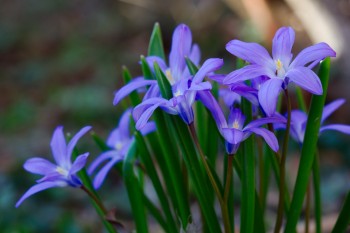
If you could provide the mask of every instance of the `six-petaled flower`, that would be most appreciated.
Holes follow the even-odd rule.
[[[327,57],[335,57],[336,53],[325,43],[320,43],[304,49],[292,60],[293,56],[291,52],[295,37],[295,31],[290,27],[282,27],[276,33],[273,39],[272,48],[272,58],[265,48],[256,43],[249,43],[236,40],[232,40],[226,45],[226,49],[232,54],[248,62],[248,65],[240,69],[234,71],[227,75],[223,81],[226,84],[231,84],[248,80],[263,76],[269,79],[261,84],[258,95],[260,104],[267,115],[272,115],[275,113],[277,98],[282,88],[287,88],[288,82],[293,82],[310,93],[319,95],[323,92],[321,83],[317,75],[311,69],[322,60]]]
[[[111,149],[99,155],[99,157],[94,160],[88,169],[88,173],[91,174],[95,172],[100,165],[107,161],[104,165],[98,172],[95,177],[93,184],[96,189],[101,186],[107,174],[114,165],[120,161],[122,161],[127,153],[134,139],[130,132],[129,128],[130,124],[131,110],[128,108],[122,116],[119,123],[117,128],[112,131],[109,136],[106,143]],[[141,130],[141,134],[145,135],[155,130],[155,126],[154,122],[150,122]]]
[[[31,187],[20,199],[16,204],[16,208],[26,199],[30,196],[36,193],[49,188],[69,186],[74,187],[81,187],[82,184],[76,173],[81,170],[85,165],[89,153],[85,153],[77,157],[73,164],[71,161],[71,157],[75,146],[78,141],[85,133],[91,129],[91,127],[87,126],[81,129],[67,144],[64,135],[62,126],[60,126],[55,129],[51,142],[51,150],[56,163],[56,165],[45,159],[36,157],[29,159],[25,162],[24,167],[27,171],[45,176],[37,181],[37,184]]]

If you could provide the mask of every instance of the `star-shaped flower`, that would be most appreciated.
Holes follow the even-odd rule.
[[[80,154],[72,164],[71,160],[72,152],[77,142],[85,133],[91,129],[91,127],[87,126],[81,129],[67,144],[64,135],[62,126],[60,126],[55,129],[51,142],[51,150],[56,163],[56,165],[45,159],[36,157],[29,159],[25,162],[24,167],[27,171],[44,176],[44,177],[36,181],[39,183],[31,187],[20,199],[16,204],[16,208],[26,199],[30,196],[36,193],[49,188],[69,186],[74,187],[81,187],[82,184],[76,173],[84,167],[89,153]]]
[[[304,49],[292,60],[293,56],[291,52],[294,43],[295,33],[291,27],[282,27],[276,33],[273,39],[272,48],[272,58],[265,48],[256,43],[249,43],[236,40],[232,40],[226,45],[226,49],[232,54],[250,63],[250,64],[238,70],[234,71],[227,75],[224,80],[224,84],[231,84],[251,79],[262,76],[268,77],[268,80],[261,84],[258,95],[260,104],[267,115],[273,115],[275,111],[276,107],[277,98],[282,88],[287,88],[288,82],[293,82],[310,93],[319,95],[323,92],[321,83],[317,75],[311,69],[322,60],[327,57],[335,57],[336,53],[332,50],[330,46],[325,43],[319,43]]]

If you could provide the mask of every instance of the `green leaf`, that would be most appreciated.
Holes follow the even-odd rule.
[[[136,232],[141,233],[148,233],[148,226],[147,219],[144,202],[143,201],[143,191],[140,186],[139,182],[134,172],[134,163],[136,159],[137,152],[135,140],[131,146],[124,160],[123,171],[123,176],[125,185],[127,189],[129,199],[136,228]]]
[[[165,56],[163,44],[162,40],[161,31],[159,24],[160,23],[155,23],[151,36],[148,51],[148,55],[151,56],[157,56],[161,58],[165,61]]]
[[[173,97],[172,92],[171,86],[168,80],[162,71],[157,63],[155,61],[154,66],[155,74],[158,84],[162,97],[166,99],[170,99]]]
[[[350,191],[347,195],[345,200],[341,211],[339,215],[335,225],[332,231],[332,233],[342,233],[346,232],[347,228],[349,227],[350,219]]]
[[[241,218],[241,232],[253,233],[254,227],[254,218],[250,217],[255,215],[255,162],[254,145],[253,136],[251,136],[243,142],[244,156],[243,154],[242,165],[243,172],[242,181],[242,204],[241,211],[242,209]],[[243,98],[242,104],[243,112],[246,117],[247,122],[251,122],[252,118],[252,108],[250,103]]]
[[[141,66],[143,75],[145,79],[150,80],[154,80],[155,78],[146,60],[144,56],[141,56]]]
[[[106,144],[104,140],[99,137],[95,132],[91,132],[91,136],[96,144],[100,149],[101,151],[105,151],[110,150],[110,147]]]
[[[167,232],[171,232],[175,233],[178,232],[178,228],[174,219],[173,218],[170,208],[166,193],[164,192],[163,188],[152,159],[150,153],[148,149],[145,141],[143,137],[139,131],[135,131],[135,137],[138,148],[140,150],[140,154],[142,162],[145,166],[148,175],[151,180],[151,181],[156,192],[161,205],[161,209],[164,211],[166,218],[167,223],[163,226],[165,231]],[[148,207],[150,207],[149,204]]]
[[[191,75],[195,75],[198,71],[198,67],[187,57],[185,58],[186,62],[186,63]]]
[[[158,162],[163,175],[161,176],[164,178],[168,193],[171,198],[173,207],[175,210],[181,221],[181,224],[185,227],[187,226],[189,219],[191,215],[189,201],[188,193],[185,185],[186,183],[181,167],[180,162],[180,158],[179,156],[180,152],[177,146],[179,144],[174,136],[173,130],[173,125],[170,123],[169,116],[165,114],[159,110],[156,110],[154,114],[154,118],[157,126],[158,140],[157,146],[161,146],[162,154],[154,154]]]
[[[287,233],[291,233],[295,232],[296,226],[299,218],[303,203],[308,184],[312,166],[314,160],[316,149],[319,132],[321,118],[327,92],[328,87],[330,64],[330,58],[326,58],[322,63],[319,71],[319,75],[323,88],[323,95],[317,96],[313,94],[307,122],[304,141],[302,148],[299,168],[295,185],[294,190],[293,197],[287,219],[285,231]]]
[[[194,187],[194,190],[199,202],[204,217],[204,221],[206,222],[210,232],[221,232],[220,226],[218,222],[217,216],[209,198],[208,193],[213,192],[211,186],[210,188],[208,183],[204,172],[200,165],[198,158],[197,152],[193,142],[186,124],[177,116],[171,117],[176,130],[176,137],[182,152],[185,163]]]

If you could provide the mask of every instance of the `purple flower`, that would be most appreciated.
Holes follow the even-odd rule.
[[[161,58],[156,56],[150,56],[145,59],[154,73],[154,63],[157,63],[171,85],[173,97],[170,100],[162,98],[159,92],[159,88],[155,80],[145,80],[140,79],[130,83],[115,94],[114,104],[116,104],[124,97],[136,89],[146,85],[151,85],[149,90],[150,94],[146,94],[147,98],[144,98],[143,102],[134,109],[133,114],[136,124],[136,129],[142,129],[157,108],[160,107],[169,114],[178,115],[189,125],[193,120],[193,114],[192,105],[195,100],[196,94],[199,91],[212,89],[210,82],[202,82],[205,76],[220,68],[223,64],[223,60],[215,58],[206,60],[202,66],[194,76],[191,75],[186,64],[186,56],[197,66],[200,59],[200,52],[197,45],[192,45],[192,35],[188,26],[181,24],[175,29],[173,36],[171,51],[169,57],[169,66],[167,66],[165,61]]]
[[[305,112],[298,110],[293,110],[291,114],[291,135],[293,139],[300,143],[303,143],[306,127],[307,119],[307,115]],[[322,125],[325,120],[336,110],[346,101],[343,99],[339,99],[330,103],[324,107],[321,121],[321,125]],[[350,126],[341,124],[330,124],[332,125],[322,126],[320,128],[319,134],[327,130],[335,130],[346,134],[350,134]]]
[[[129,149],[134,139],[131,135],[129,129],[131,113],[131,109],[127,109],[122,116],[118,125],[118,127],[111,132],[107,140],[107,145],[112,149],[103,153],[97,158],[94,160],[88,169],[88,173],[90,174],[94,173],[101,164],[107,161],[104,165],[98,172],[95,177],[93,184],[96,189],[101,186],[107,174],[114,165],[119,162],[123,160]],[[155,125],[153,122],[149,122],[141,131],[142,134],[145,135],[155,130]]]
[[[237,40],[232,40],[226,45],[226,49],[232,54],[250,63],[250,64],[238,70],[234,71],[227,75],[223,82],[226,84],[231,84],[255,78],[261,76],[265,76],[270,78],[261,85],[258,95],[260,104],[267,115],[271,115],[275,112],[277,99],[278,95],[282,88],[287,88],[288,82],[293,82],[302,88],[313,94],[319,95],[323,92],[321,83],[317,75],[311,69],[324,58],[329,57],[335,57],[336,53],[325,43],[320,43],[309,47],[303,50],[292,60],[293,56],[291,52],[295,37],[295,31],[290,27],[281,27],[276,33],[273,40],[272,51],[272,58],[264,47],[256,43],[248,43]]]
[[[287,121],[282,117],[277,117],[279,116],[263,118],[255,120],[244,126],[245,121],[245,117],[239,109],[235,108],[231,108],[229,116],[227,122],[222,110],[216,100],[213,96],[209,91],[203,91],[198,94],[199,99],[201,100],[204,105],[208,108],[217,124],[219,131],[224,138],[226,142],[226,150],[228,154],[234,154],[236,153],[241,142],[248,138],[253,133],[262,137],[263,137],[266,142],[274,151],[278,151],[279,146],[276,138],[274,134],[268,130],[260,127],[264,124],[271,123],[284,123]]]
[[[55,129],[51,142],[51,150],[56,163],[56,165],[45,159],[36,157],[29,159],[25,162],[24,167],[27,171],[44,176],[44,177],[36,181],[39,183],[31,187],[21,198],[16,204],[16,208],[26,199],[30,196],[36,193],[49,188],[69,186],[74,187],[81,187],[82,184],[76,173],[84,167],[89,153],[85,153],[77,157],[73,164],[71,162],[71,156],[74,148],[77,142],[85,133],[92,128],[89,126],[82,128],[67,144],[63,132],[63,127],[61,125]]]

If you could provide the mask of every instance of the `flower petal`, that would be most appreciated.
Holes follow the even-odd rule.
[[[220,132],[222,132],[222,128],[227,128],[227,123],[223,112],[218,103],[210,91],[200,91],[202,92],[198,92],[197,95],[198,98],[202,103],[211,113],[215,121]]]
[[[265,67],[260,65],[248,65],[240,69],[234,71],[230,73],[224,78],[223,83],[224,84],[233,84],[237,83],[256,78],[262,76],[267,76],[271,78],[275,77],[275,75],[272,71]]]
[[[72,166],[69,172],[70,172],[71,176],[72,175],[78,172],[79,171],[85,166],[87,158],[89,154],[90,153],[85,153],[77,157]]]
[[[129,129],[130,123],[131,112],[132,112],[131,108],[130,108],[126,110],[121,117],[119,123],[118,122],[118,127],[120,135],[120,138],[128,138],[130,137],[130,133]]]
[[[295,57],[294,61],[290,64],[290,68],[293,68],[301,66],[305,66],[310,63],[312,63],[316,61],[322,60],[327,57],[335,57],[336,53],[328,44],[324,43],[319,43],[308,47],[303,50]]]
[[[199,46],[197,44],[193,44],[189,57],[189,58],[194,64],[198,66],[200,61],[201,54]]]
[[[181,77],[181,75],[184,70],[186,65],[185,62],[185,57],[190,55],[190,53],[192,42],[192,35],[190,29],[187,25],[183,24],[180,24],[174,31],[172,40],[172,44],[171,51],[169,57],[169,62],[172,75],[173,78],[175,82],[179,81]]]
[[[23,164],[24,169],[32,173],[43,175],[45,175],[49,173],[55,172],[57,166],[45,159],[41,158],[30,158]]]
[[[227,142],[231,143],[232,144],[236,145],[240,143],[244,140],[243,138],[244,134],[241,130],[233,128],[223,128],[222,131],[223,136]]]
[[[256,43],[250,43],[237,40],[233,40],[229,42],[228,42],[226,46],[226,50],[228,51],[235,56],[236,56],[252,64],[257,64],[261,66],[267,66],[274,67],[274,63],[266,49],[260,45]]]
[[[69,142],[67,148],[67,161],[70,165],[71,163],[71,156],[74,148],[79,139],[85,134],[93,127],[89,126],[85,126],[76,134],[75,135]]]
[[[193,82],[197,84],[201,82],[203,82],[202,81],[206,75],[221,68],[223,64],[223,59],[215,58],[209,58],[211,59],[207,59],[198,71],[193,78]]]
[[[108,159],[115,157],[120,156],[119,152],[115,150],[110,150],[112,151],[107,151],[99,155],[91,164],[88,169],[88,174],[90,174],[91,175],[101,163]]]
[[[273,78],[264,82],[261,86],[259,92],[258,91],[258,96],[259,102],[264,111],[267,116],[271,116],[275,113],[278,96],[281,90],[282,90],[281,86],[283,82],[283,80],[277,78]]]
[[[224,102],[227,107],[230,107],[236,103],[238,103],[238,105],[241,101],[241,96],[237,93],[234,92],[229,89],[219,89],[219,95]]]
[[[100,188],[107,174],[114,165],[116,163],[122,160],[122,157],[118,157],[120,158],[115,158],[106,164],[97,174],[94,179],[94,180],[93,184],[96,189]]]
[[[53,156],[56,162],[59,166],[67,166],[68,163],[69,165],[69,161],[67,161],[67,150],[66,141],[63,132],[63,128],[62,126],[58,126],[55,130],[53,134],[52,139],[50,144]]]
[[[324,92],[323,91],[322,85],[319,78],[311,69],[304,67],[298,67],[288,71],[286,75],[290,80],[291,81],[295,83],[302,88],[309,92],[313,94],[320,95]]]
[[[274,115],[274,116],[263,118],[257,119],[251,122],[245,126],[243,130],[250,130],[252,128],[256,128],[261,126],[262,125],[270,123],[286,123],[286,119],[282,116],[278,115]]]
[[[152,71],[152,72],[156,72],[154,70],[154,63],[156,62],[161,70],[165,73],[168,68],[165,62],[162,58],[155,56],[148,56],[147,58],[146,56],[146,60],[148,64],[148,65]]]
[[[295,34],[294,30],[290,27],[281,27],[276,33],[273,39],[272,46],[272,53],[274,60],[280,59],[283,64],[289,65],[292,58],[292,54],[291,52],[294,42],[295,38]]]
[[[206,81],[207,82],[203,82],[196,84],[197,83],[192,83],[189,89],[190,90],[195,91],[210,90],[212,89],[212,87],[211,83]]]
[[[153,122],[149,122],[140,130],[142,135],[146,135],[156,130],[156,126],[155,122],[151,121]]]
[[[250,131],[262,137],[263,137],[266,142],[271,148],[273,151],[277,152],[279,148],[278,140],[277,139],[275,135],[270,131],[264,128],[250,128],[249,131]]]
[[[161,96],[160,92],[159,87],[158,85],[151,85],[147,91],[143,98],[143,101],[148,99],[150,98],[159,97]]]
[[[168,102],[168,100],[158,97],[154,97],[156,98],[150,98],[144,101],[138,105],[134,108],[132,114],[135,121],[136,121],[140,118],[143,113],[147,109],[151,106],[155,104],[161,103],[163,104]]]
[[[349,125],[337,124],[334,124],[330,125],[324,126],[320,128],[320,133],[323,132],[327,130],[333,130],[341,132],[346,134],[350,134],[350,127]]]
[[[322,116],[321,122],[322,122],[327,118],[345,102],[345,99],[338,99],[324,106]]]
[[[157,81],[155,80],[146,80],[142,77],[140,77],[134,79],[120,89],[115,94],[114,100],[113,101],[113,105],[117,105],[121,100],[132,92],[140,88],[148,85],[152,85],[157,83]]]
[[[138,131],[139,130],[145,126],[149,119],[152,115],[155,110],[160,106],[165,105],[168,103],[163,101],[161,102],[156,103],[148,108],[144,111],[142,113],[138,119],[137,120],[135,127]],[[133,109],[136,110],[136,109],[137,108]],[[135,116],[134,117],[135,119]]]
[[[16,204],[16,208],[18,208],[21,203],[26,199],[32,195],[43,190],[59,186],[57,183],[53,182],[42,182],[44,183],[40,183],[33,186],[24,194]]]
[[[300,110],[293,110],[291,113],[291,124],[290,133],[293,139],[298,142],[301,143],[303,142],[306,128],[307,117],[306,113]]]

